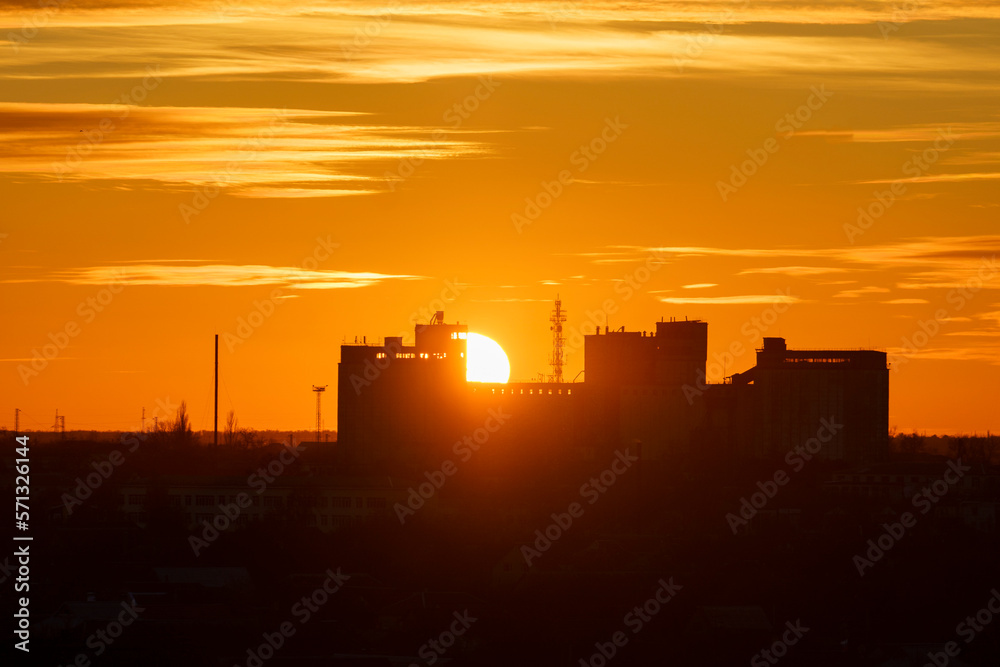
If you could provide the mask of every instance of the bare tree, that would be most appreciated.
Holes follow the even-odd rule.
[[[193,435],[191,423],[187,411],[186,402],[182,401],[177,409],[175,419],[172,424],[171,430],[176,440],[180,442],[189,442],[193,440]]]
[[[238,420],[235,414],[235,410],[230,409],[227,415],[224,436],[224,443],[228,446],[235,446],[239,434]]]
[[[912,434],[898,434],[895,438],[899,452],[907,454],[914,454],[924,451],[926,444],[923,437],[914,431]]]
[[[240,440],[243,447],[247,449],[251,449],[263,446],[267,442],[265,437],[263,434],[252,428],[242,428],[240,431]]]
[[[266,440],[265,436],[252,428],[246,427],[240,427],[234,410],[230,410],[227,415],[224,436],[224,444],[229,447],[242,450],[252,449],[266,444]]]

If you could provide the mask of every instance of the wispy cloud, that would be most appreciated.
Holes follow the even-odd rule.
[[[925,360],[973,361],[986,363],[992,365],[1000,365],[1000,344],[992,344],[987,343],[972,347],[943,347],[922,349],[914,354],[911,349],[899,348],[889,348],[888,352],[902,356]]]
[[[890,289],[876,286],[867,286],[861,288],[850,290],[844,290],[834,295],[834,298],[855,298],[874,293],[887,293],[891,291]]]
[[[38,273],[34,276],[0,279],[0,283],[56,282],[78,285],[107,285],[116,284],[156,286],[200,286],[241,287],[271,285],[291,289],[340,289],[366,287],[390,280],[421,280],[422,276],[329,270],[309,270],[296,267],[218,264],[193,265],[140,263],[128,265],[84,267]]]
[[[835,267],[805,266],[780,266],[778,267],[763,267],[746,269],[739,272],[740,275],[761,274],[774,274],[794,276],[800,277],[805,276],[820,275],[845,272],[848,269]]]
[[[426,160],[487,155],[491,149],[468,132],[450,131],[432,138],[432,127],[376,125],[365,114],[329,111],[225,107],[125,107],[114,105],[34,103],[0,103],[0,138],[5,144],[5,157],[0,172],[50,181],[101,183],[117,187],[154,187],[185,190],[216,186],[233,195],[247,197],[326,197],[384,192],[383,170],[405,158]]]
[[[175,1],[162,4],[77,1],[46,13],[45,32],[54,37],[22,48],[18,60],[0,62],[0,78],[87,78],[117,76],[133,62],[163,61],[164,71],[171,77],[198,77],[213,80],[283,80],[339,82],[410,82],[487,73],[508,73],[520,76],[681,76],[672,60],[685,54],[693,35],[704,33],[706,22],[719,23],[725,8],[714,2],[614,2],[610,0],[574,4],[568,13],[565,0],[504,2],[306,3],[260,0],[248,5],[219,1]],[[893,13],[877,3],[845,2],[829,3],[755,2],[752,14],[736,12],[725,21],[726,28],[683,71],[687,77],[724,71],[746,71],[759,76],[775,70],[785,75],[883,74],[887,81],[914,70],[939,74],[927,84],[989,88],[992,62],[977,49],[963,48],[965,34],[954,35],[926,24],[968,18],[996,19],[1000,10],[993,2],[969,3],[929,0],[920,4],[921,33],[937,39],[883,40],[874,22],[890,20]],[[364,49],[348,58],[343,54],[358,29],[387,12],[392,19]],[[20,28],[40,7],[26,3],[0,10],[0,19],[7,28]],[[553,30],[553,18],[558,18],[560,30]],[[115,40],[101,39],[114,30]]]
[[[975,181],[994,180],[1000,179],[1000,172],[968,172],[964,173],[948,173],[932,174],[921,176],[906,178],[907,183],[939,183],[950,182],[954,183]],[[859,181],[860,184],[883,184],[896,182],[899,178],[887,178],[885,179],[876,179]]]
[[[1000,329],[993,329],[991,330],[973,330],[950,332],[948,332],[944,335],[951,336],[974,337],[1000,337]]]
[[[861,268],[912,268],[932,266],[940,270],[974,270],[980,262],[996,263],[995,254],[1000,252],[1000,235],[974,235],[968,236],[910,238],[878,245],[846,247],[814,247],[732,248],[693,246],[611,246],[620,257],[629,257],[633,259],[653,253],[668,258],[726,257],[756,259],[761,258],[776,259],[821,258],[840,264],[827,272],[836,272]],[[793,276],[799,267],[766,267],[759,269],[743,269],[739,273],[786,273]],[[805,266],[805,276],[815,269]]]
[[[512,297],[510,298],[477,299],[469,299],[470,302],[487,303],[516,303],[539,302],[551,303],[551,299],[525,298],[520,298]]]
[[[805,130],[797,132],[798,137],[824,137],[832,140],[856,143],[895,143],[906,142],[928,144],[939,138],[944,130],[959,137],[964,141],[975,139],[990,139],[1000,137],[1000,122],[993,120],[985,120],[978,122],[950,122],[939,124],[926,124],[850,130]]]
[[[797,303],[803,300],[792,295],[774,294],[770,295],[764,294],[752,295],[721,296],[713,297],[660,297],[661,302],[673,304],[727,305],[746,304],[765,304],[788,303]]]

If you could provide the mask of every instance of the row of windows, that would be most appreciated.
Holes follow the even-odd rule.
[[[833,486],[832,488],[835,494],[842,495],[846,495],[892,497],[897,497],[901,496],[900,490],[893,487],[852,486]]]
[[[365,521],[367,517],[355,516],[319,515],[318,517],[314,516],[309,518],[307,522],[309,526],[314,526],[338,528],[359,524]]]
[[[308,507],[314,507],[325,508],[329,506],[335,508],[365,507],[370,508],[384,508],[387,500],[383,497],[354,498],[346,497],[311,496],[304,499],[303,504]],[[233,504],[237,503],[235,495],[226,496],[198,495],[193,497],[195,506],[206,507],[228,503]],[[168,496],[170,506],[178,506],[185,505],[192,506],[192,496],[186,495],[173,494]],[[263,507],[284,507],[284,497],[281,496],[263,496]],[[145,494],[129,494],[125,497],[127,505],[136,506],[143,506],[145,502]],[[258,497],[250,495],[251,506],[258,506],[260,501]]]
[[[311,515],[305,518],[308,526],[343,527],[361,523],[367,519],[362,516],[353,516],[327,515]],[[212,523],[216,515],[203,513],[196,513],[190,517],[194,525],[200,525],[205,521]],[[263,517],[243,514],[237,517],[231,524],[240,527],[244,527],[253,519],[259,520]],[[135,522],[147,522],[147,515],[144,511],[128,514]]]
[[[533,388],[526,390],[522,388],[498,388],[494,387],[489,389],[493,395],[560,395],[564,394],[569,395],[573,392],[569,387],[564,390],[560,388],[554,389],[550,388],[546,389],[539,388],[537,390]]]
[[[396,359],[411,359],[416,358],[427,359],[431,358],[438,359],[442,359],[447,358],[447,353],[443,352],[437,352],[433,353],[419,353],[419,355],[415,353],[398,353],[394,355]],[[387,354],[383,352],[379,352],[375,354],[377,359],[381,359],[386,358]],[[459,355],[464,357],[464,352]]]
[[[314,526],[338,528],[362,523],[367,517],[360,516],[319,514],[321,515],[308,515],[307,520],[307,525]],[[216,516],[215,514],[198,512],[187,516],[193,525],[200,525],[204,522],[212,523]],[[229,523],[238,527],[244,527],[253,519],[260,519],[260,516],[242,514]],[[144,511],[129,512],[127,516],[136,523],[144,524],[148,522],[148,513]]]
[[[927,483],[932,482],[934,478],[928,476],[906,475],[858,475],[853,477],[846,475],[834,475],[834,481],[861,482],[866,482],[901,483],[905,482],[918,483],[916,482]]]
[[[307,525],[311,526],[332,527],[337,528],[344,527],[360,523],[366,519],[363,517],[348,516],[315,515],[308,517]]]
[[[382,509],[387,506],[386,497],[355,497],[352,504],[352,497],[346,496],[329,497],[325,496],[311,496],[304,499],[303,504],[308,507],[325,508],[329,506],[333,508],[355,508]],[[189,506],[193,504],[199,507],[211,507],[217,504],[237,504],[236,496],[215,495],[188,495],[172,494],[168,496],[169,505],[177,507],[182,506]],[[281,496],[263,496],[263,508],[279,508],[285,506],[285,498]],[[126,505],[140,507],[145,505],[145,494],[129,494],[123,497]],[[260,497],[250,494],[251,506],[256,507],[261,503]]]
[[[319,508],[352,508],[352,498],[341,496],[336,497],[318,496],[304,498],[304,505],[308,507]],[[370,497],[366,498],[358,497],[353,499],[353,506],[357,508],[366,507],[370,509],[377,509],[386,507],[386,499],[378,497]]]

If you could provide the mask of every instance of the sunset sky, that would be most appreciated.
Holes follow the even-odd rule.
[[[6,3],[0,9],[0,199],[0,280],[6,319],[0,343],[0,426],[13,427],[15,407],[22,409],[22,428],[50,428],[57,408],[72,429],[138,429],[142,408],[187,400],[195,429],[212,428],[213,334],[220,334],[220,413],[234,409],[243,426],[304,430],[314,423],[313,385],[332,385],[324,400],[324,426],[336,429],[336,376],[341,342],[405,334],[442,302],[447,318],[496,340],[509,354],[512,380],[549,372],[549,312],[558,293],[567,311],[570,337],[611,303],[610,327],[650,331],[660,316],[708,320],[710,381],[723,380],[711,363],[738,342],[745,351],[726,363],[725,375],[752,367],[760,333],[784,336],[791,348],[879,348],[891,353],[890,427],[940,433],[1000,431],[1000,2],[490,2],[306,2],[54,0]],[[566,378],[583,370],[583,348],[570,345]]]

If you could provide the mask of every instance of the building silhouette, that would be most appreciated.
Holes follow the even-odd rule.
[[[469,391],[466,381],[466,351],[467,325],[445,325],[443,313],[438,311],[429,324],[416,324],[414,346],[403,346],[402,337],[387,337],[382,345],[357,344],[342,345],[338,376],[338,441],[342,440],[340,433],[346,429],[351,450],[362,460],[391,460],[409,462],[461,436],[464,424],[458,415]]]
[[[641,453],[643,461],[668,461],[679,458],[772,459],[814,438],[824,422],[840,425],[816,454],[817,458],[856,464],[882,460],[888,452],[888,371],[885,351],[788,350],[783,338],[764,338],[754,367],[716,384],[705,383],[709,324],[699,320],[660,320],[652,331],[600,330],[584,337],[584,381],[571,383],[541,382],[479,383],[465,380],[467,325],[446,324],[441,311],[427,324],[416,324],[413,346],[404,346],[401,337],[389,337],[381,344],[342,344],[338,376],[338,442],[358,461],[391,463],[433,462],[448,454],[454,444],[480,429],[494,409],[511,416],[502,428],[490,434],[492,446],[484,449],[494,465],[503,468],[595,459],[627,446]]]
[[[752,410],[755,420],[754,454],[761,456],[783,453],[814,436],[820,419],[843,419],[843,426],[823,448],[829,459],[861,462],[882,458],[888,447],[888,407],[889,383],[886,353],[872,350],[788,350],[784,338],[763,338],[763,348],[758,350],[756,366],[732,377],[732,384],[749,392]]]

